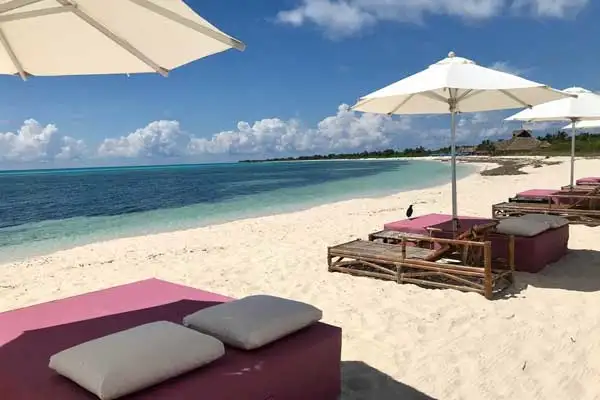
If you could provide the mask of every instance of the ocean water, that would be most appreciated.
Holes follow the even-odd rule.
[[[0,172],[0,263],[103,240],[196,227],[250,217],[293,211],[330,202],[359,197],[378,196],[445,183],[450,179],[449,163],[429,161],[359,160],[353,161],[336,161],[218,164],[171,166],[104,168],[63,170],[14,171]],[[460,179],[473,171],[470,165],[459,165],[457,173]]]

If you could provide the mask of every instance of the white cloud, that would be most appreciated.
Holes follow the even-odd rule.
[[[176,157],[184,156],[187,152],[188,146],[191,139],[189,135],[181,130],[178,121],[159,120],[152,122],[145,127],[138,129],[134,132],[122,137],[105,139],[98,149],[98,155],[102,157],[135,158]]]
[[[591,0],[514,0],[512,7],[515,10],[527,10],[536,16],[546,17],[563,18],[575,15],[589,4]]]
[[[257,121],[252,124],[242,121],[237,124],[237,129],[218,133],[209,138],[199,138],[184,132],[177,121],[156,121],[126,136],[115,139],[107,139],[99,146],[98,155],[102,157],[135,158],[145,158],[214,155],[243,155],[292,154],[312,152],[335,152],[379,149],[389,147],[396,143],[410,127],[409,117],[393,118],[384,115],[364,114],[351,111],[346,104],[339,106],[337,113],[320,121],[315,128],[305,128],[299,120],[293,119],[287,121],[277,118],[270,118]]]
[[[298,6],[292,9],[280,11],[277,15],[277,21],[298,27],[306,23],[314,23],[324,30],[328,36],[336,38],[350,36],[358,33],[380,21],[392,21],[408,23],[421,23],[426,15],[446,15],[475,20],[487,19],[501,14],[508,10],[520,12],[525,11],[529,14],[540,17],[548,17],[561,18],[575,14],[589,4],[590,0],[299,0]]]
[[[360,113],[350,110],[349,105],[341,104],[335,115],[324,118],[313,127],[307,127],[297,119],[285,120],[274,118],[263,119],[253,123],[239,122],[235,130],[219,132],[208,138],[200,138],[183,131],[177,121],[156,121],[126,136],[116,139],[106,139],[99,147],[98,154],[103,157],[130,158],[148,158],[183,157],[188,159],[217,158],[235,158],[281,156],[304,154],[321,154],[347,152],[367,151],[390,148],[402,148],[422,146],[432,148],[448,145],[450,140],[449,116],[431,118],[421,117],[390,117],[383,115]],[[484,139],[496,139],[508,136],[514,126],[502,122],[504,114],[496,112],[461,115],[457,125],[457,142],[462,143],[477,143]],[[431,127],[432,123],[437,124],[442,128]]]
[[[520,68],[515,66],[509,62],[507,61],[497,61],[488,67],[490,68],[499,71],[519,76],[525,74],[528,70],[529,69]]]
[[[56,126],[52,124],[43,126],[34,119],[29,119],[24,121],[23,125],[16,133],[10,132],[4,133],[0,133],[0,161],[5,162],[28,162],[62,160],[70,160],[81,158],[86,151],[86,147],[83,141],[67,136],[60,135]]]
[[[94,163],[115,160],[119,162],[135,162],[143,160],[159,163],[164,160],[175,161],[196,161],[206,159],[222,159],[257,158],[309,154],[319,154],[368,151],[392,148],[400,149],[421,146],[428,148],[437,148],[448,145],[450,141],[449,116],[425,117],[394,117],[354,112],[345,104],[341,104],[334,115],[324,118],[314,126],[308,128],[298,119],[284,120],[277,118],[262,119],[253,123],[239,122],[234,130],[220,132],[208,138],[198,137],[183,130],[178,121],[159,120],[122,137],[105,139],[94,152],[88,152],[84,141],[60,134],[54,124],[43,126],[33,119],[26,120],[17,133],[0,133],[0,162],[5,163],[65,162],[77,159]],[[462,144],[473,144],[485,139],[493,140],[509,136],[516,125],[502,122],[506,113],[500,112],[461,114],[457,124],[457,143]]]
[[[508,137],[515,127],[509,123],[504,122],[505,113],[496,111],[465,114],[461,114],[457,122],[456,133],[456,141],[458,145],[475,144],[479,143],[483,140],[496,140]],[[427,148],[437,148],[450,145],[451,132],[448,119],[446,119],[448,127],[428,129],[423,129],[424,134],[421,137],[421,145]]]

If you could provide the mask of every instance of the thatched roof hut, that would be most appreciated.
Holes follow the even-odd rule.
[[[511,139],[499,141],[495,145],[496,151],[503,152],[521,152],[534,151],[541,148],[549,147],[549,143],[540,140],[532,136],[531,132],[527,130],[521,129],[513,132]]]

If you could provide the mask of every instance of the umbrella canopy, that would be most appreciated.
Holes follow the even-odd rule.
[[[388,114],[451,114],[452,194],[453,220],[457,219],[456,181],[455,114],[459,112],[477,112],[527,107],[570,96],[540,83],[535,82],[510,74],[479,66],[473,61],[457,56],[451,51],[448,57],[415,74],[363,97],[352,108],[356,110],[366,112]]]
[[[567,97],[566,95],[545,85],[513,75],[480,66],[470,60],[456,56],[452,51],[448,57],[430,66],[426,69],[365,96],[361,98],[353,108],[359,111],[389,114],[448,114],[452,112],[477,112],[528,107],[542,103]]]
[[[48,76],[156,72],[166,76],[170,70],[204,57],[233,48],[243,50],[246,45],[224,33],[198,15],[181,0],[32,0],[1,0],[0,5],[0,43],[5,51],[0,52],[0,74],[18,74],[24,79],[31,75]]]
[[[598,125],[598,121],[593,121],[600,119],[600,95],[594,93],[586,89],[578,87],[573,87],[562,90],[566,93],[578,96],[553,101],[535,106],[529,109],[520,112],[507,118],[509,122],[514,120],[531,122],[571,120],[570,126],[572,130],[571,141],[571,165],[570,182],[571,188],[574,184],[575,140],[577,125],[581,121],[592,121]]]
[[[563,130],[576,128],[577,129],[587,129],[600,128],[600,120],[583,120],[585,121],[580,121],[566,125],[561,128]]]
[[[560,121],[569,120],[573,121],[596,120],[600,119],[600,95],[594,93],[586,89],[579,87],[573,87],[562,90],[564,92],[578,97],[570,97],[548,102],[522,111],[505,119],[509,122],[514,120],[531,122],[546,121]]]

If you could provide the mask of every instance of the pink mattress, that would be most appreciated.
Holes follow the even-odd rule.
[[[387,230],[403,232],[407,233],[428,235],[429,233],[428,228],[435,225],[446,222],[452,222],[452,216],[448,214],[440,214],[434,213],[407,219],[391,222],[384,224],[384,229]],[[458,218],[462,226],[462,221],[472,220],[475,218],[471,217],[459,216]]]
[[[576,180],[576,184],[581,185],[600,184],[600,177],[586,177]]]
[[[522,197],[529,198],[533,197],[534,198],[544,198],[548,197],[553,194],[556,194],[558,191],[555,189],[531,189],[521,192],[517,193],[517,196]]]
[[[0,396],[1,400],[76,399],[97,399],[93,395],[48,368],[49,356],[76,344],[148,322],[164,320],[180,323],[184,315],[231,299],[220,295],[154,279],[134,283],[21,309],[0,313]],[[340,392],[341,328],[319,323],[255,351],[242,351],[227,347],[225,356],[213,364],[122,399],[182,400],[204,398],[214,400],[237,399],[259,400],[274,399],[302,400],[307,399],[338,399]]]

